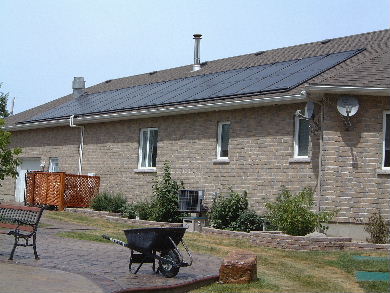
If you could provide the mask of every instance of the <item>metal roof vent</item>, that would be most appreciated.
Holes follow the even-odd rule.
[[[194,58],[193,71],[196,71],[201,69],[200,54],[200,41],[202,37],[202,35],[200,34],[194,34],[193,36],[195,41],[194,48]]]
[[[84,77],[74,77],[74,79],[72,83],[73,95],[74,98],[77,98],[81,96],[85,91],[85,82]]]
[[[319,43],[323,44],[326,44],[330,42],[332,40],[330,39],[326,39],[324,40],[323,40]]]

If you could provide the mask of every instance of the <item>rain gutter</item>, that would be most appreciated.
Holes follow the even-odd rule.
[[[305,91],[314,95],[317,94],[346,94],[369,95],[374,96],[390,96],[390,88],[384,87],[368,87],[348,86],[326,85],[309,84],[305,86]]]
[[[279,104],[299,103],[307,100],[306,95],[302,94],[295,95],[289,95],[277,97],[262,97],[236,100],[214,101],[196,104],[178,105],[145,109],[129,110],[119,112],[74,116],[73,119],[75,123],[80,123],[84,124],[91,123],[99,123],[123,120],[154,117],[192,113],[205,112],[234,109]],[[35,121],[5,127],[5,130],[12,131],[24,130],[40,128],[55,127],[69,125],[69,117],[65,117],[61,119],[41,121],[33,122]]]

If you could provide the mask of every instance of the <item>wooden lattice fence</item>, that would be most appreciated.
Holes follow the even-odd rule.
[[[30,205],[50,205],[57,206],[59,210],[63,210],[66,207],[87,207],[90,205],[91,201],[99,192],[100,180],[100,176],[92,176],[68,174],[61,172],[28,172],[26,175],[26,203]]]

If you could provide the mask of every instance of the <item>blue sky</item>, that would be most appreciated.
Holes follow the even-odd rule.
[[[203,33],[201,44],[201,61],[207,61],[259,51],[389,28],[390,0],[275,0],[271,1],[255,0],[153,0],[36,0],[32,1],[12,0],[0,0],[1,27],[0,32],[0,80],[3,84],[0,91],[10,93],[10,97],[16,97],[15,113],[25,110],[71,93],[71,83],[74,76],[85,76],[87,87],[106,80],[190,64],[193,60],[193,33]]]

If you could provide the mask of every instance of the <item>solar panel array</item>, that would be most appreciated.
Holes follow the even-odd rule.
[[[85,94],[56,108],[34,117],[31,121],[47,120],[75,115],[83,115],[95,113],[112,112],[155,106],[182,103],[251,94],[283,91],[290,90],[361,52],[364,49],[358,49],[325,55],[281,62],[239,69],[160,82],[91,94]]]

